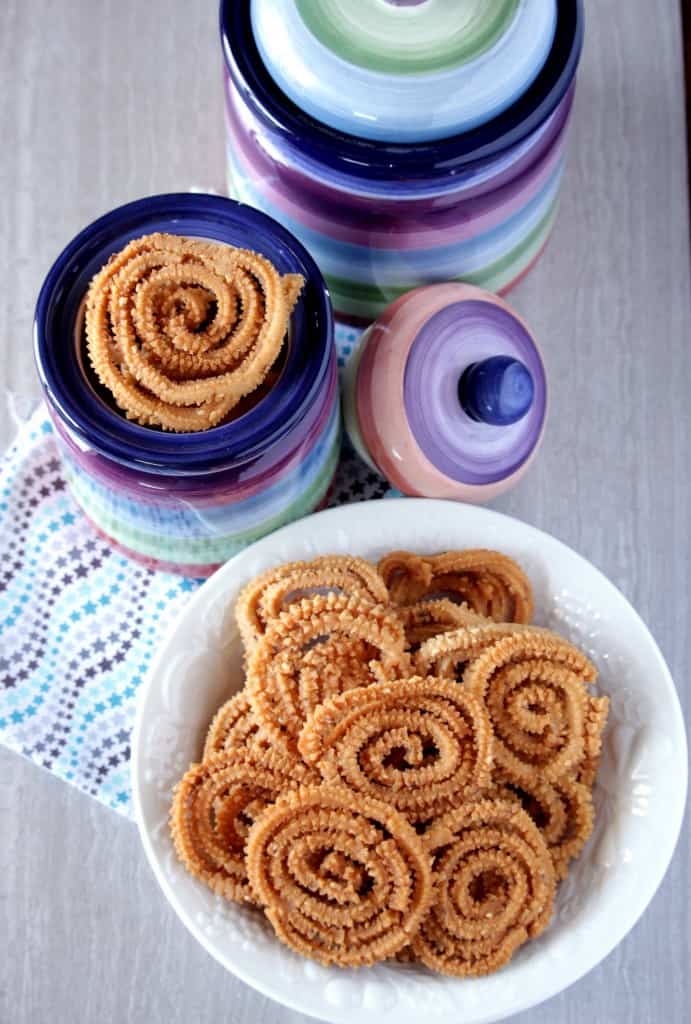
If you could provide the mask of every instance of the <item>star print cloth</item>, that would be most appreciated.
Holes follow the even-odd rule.
[[[49,418],[41,407],[24,426],[0,469],[0,741],[124,815],[131,815],[129,771],[130,741],[136,698],[156,646],[200,582],[145,568],[115,552],[90,529],[66,488]],[[345,443],[330,503],[334,505],[391,494],[383,480],[367,468]],[[357,331],[338,328],[339,363],[348,356],[357,339]]]

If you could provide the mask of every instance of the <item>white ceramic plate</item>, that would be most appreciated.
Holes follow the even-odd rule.
[[[423,1015],[439,1024],[487,1024],[536,1005],[571,984],[601,961],[635,924],[656,891],[672,855],[680,827],[685,800],[687,761],[683,721],[672,679],[652,636],[628,602],[600,572],[557,540],[525,524],[486,509],[427,499],[395,499],[351,505],[323,512],[286,527],[248,548],[217,572],[192,599],[159,650],[140,696],[132,750],[134,806],[146,853],[164,893],[188,929],[219,962],[262,993],[300,1012],[343,1024],[417,1024]],[[424,552],[479,546],[497,548],[520,561],[536,589],[537,621],[560,632],[587,652],[600,670],[601,690],[611,697],[612,705],[597,788],[595,833],[559,891],[555,920],[539,939],[523,947],[506,969],[484,979],[460,980],[435,976],[416,966],[387,963],[356,971],[322,967],[289,951],[277,941],[259,913],[223,901],[189,876],[176,860],[167,825],[172,787],[190,763],[200,756],[205,730],[215,710],[241,683],[241,651],[232,613],[236,595],[247,579],[275,564],[331,552],[349,552],[375,559],[395,547]]]

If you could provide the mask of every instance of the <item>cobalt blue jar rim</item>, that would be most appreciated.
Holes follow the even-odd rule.
[[[49,271],[38,296],[34,324],[34,354],[39,375],[49,403],[65,425],[81,442],[114,461],[148,472],[194,474],[216,471],[256,458],[295,429],[324,386],[334,357],[333,314],[328,290],[316,263],[297,239],[268,215],[229,198],[201,193],[169,193],[142,198],[113,209],[84,227],[59,254]],[[102,402],[90,388],[75,357],[73,339],[76,316],[90,278],[128,239],[163,230],[255,249],[269,258],[281,273],[302,273],[306,282],[293,314],[293,337],[303,341],[291,344],[279,379],[265,397],[235,421],[195,433],[164,432],[134,423]]]
[[[407,144],[372,141],[337,131],[314,119],[297,107],[276,85],[263,64],[252,31],[249,1],[220,0],[220,31],[226,66],[236,87],[255,114],[272,130],[316,160],[342,173],[380,180],[399,179],[417,180],[437,175],[450,175],[470,164],[496,156],[521,142],[540,127],[555,109],[573,81],[582,49],[584,26],[583,0],[558,0],[558,16],[554,41],[546,62],[534,81],[522,96],[504,112],[473,130],[432,142]]]

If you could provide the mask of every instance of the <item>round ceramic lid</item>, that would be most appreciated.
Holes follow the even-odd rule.
[[[366,332],[345,378],[344,414],[349,435],[356,449],[403,493],[482,501],[504,491],[528,465],[543,435],[547,405],[547,380],[541,355],[527,325],[501,298],[470,285],[452,282],[417,288],[395,301]]]
[[[404,143],[431,141],[477,128],[505,110],[526,91],[542,69],[554,40],[557,17],[557,0],[251,0],[252,28],[263,63],[280,89],[310,116],[339,131],[367,139]]]

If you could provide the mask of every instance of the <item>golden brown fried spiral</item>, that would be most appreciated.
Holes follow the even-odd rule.
[[[474,611],[466,604],[457,604],[447,598],[422,601],[416,604],[398,608],[398,614],[404,624],[409,649],[415,651],[428,639],[459,628],[487,624],[488,620]]]
[[[590,697],[586,714],[584,753],[582,762],[578,765],[575,777],[582,784],[592,789],[596,780],[599,765],[602,743],[602,739],[608,716],[610,703],[608,697]]]
[[[411,673],[402,625],[392,610],[342,595],[330,593],[296,601],[275,619],[249,655],[247,666],[247,692],[258,721],[274,742],[292,751],[296,750],[298,735],[308,717],[320,703],[344,690]]]
[[[261,904],[279,939],[296,951],[328,965],[359,966],[389,958],[422,964],[455,977],[487,974],[504,966],[523,943],[541,933],[551,918],[556,887],[586,843],[593,826],[593,788],[610,701],[588,691],[597,674],[587,657],[556,634],[520,621],[494,621],[483,616],[526,618],[532,601],[515,564],[494,552],[471,551],[428,557],[396,552],[380,563],[386,582],[372,565],[358,558],[332,556],[281,566],[253,580],[242,593],[236,612],[246,646],[246,687],[218,710],[207,735],[204,764],[191,766],[176,790],[170,825],[178,856],[191,872],[224,897]]]
[[[392,551],[379,561],[377,568],[385,582],[392,603],[401,606],[411,605],[418,602],[427,594],[432,585],[433,575],[431,559],[406,551]]]
[[[304,282],[299,275],[282,276],[265,257],[247,250],[160,233],[133,240],[92,279],[86,299],[86,328],[88,356],[98,379],[129,418],[144,424],[180,432],[204,430],[221,422],[242,399],[260,386],[281,351],[291,312]]]
[[[537,769],[545,781],[556,781],[580,764],[585,756],[589,699],[586,684],[594,681],[596,674],[594,667],[582,653],[562,639],[546,632],[522,630],[499,640],[478,656],[465,670],[462,684],[486,703],[494,731],[494,754],[497,764],[517,782],[523,779],[529,782]]]
[[[246,694],[241,692],[234,695],[219,708],[209,727],[203,753],[203,760],[223,752],[238,752],[270,748],[270,740],[261,730]]]
[[[440,817],[424,835],[423,841],[433,855],[434,903],[412,944],[415,955],[429,967],[444,974],[463,976],[488,974],[505,965],[521,945],[544,930],[552,914],[555,889],[555,880],[551,857],[541,834],[526,812],[515,801],[490,799],[466,804]]]
[[[347,691],[321,704],[309,718],[300,735],[299,750],[305,760],[317,767],[326,783],[342,785],[352,790],[356,801],[363,795],[385,801],[414,821],[424,820],[450,808],[489,785],[492,761],[491,728],[486,710],[480,701],[453,682],[415,677],[405,680],[381,683]]]
[[[399,605],[415,604],[426,598],[437,597],[449,597],[460,603],[465,602],[476,613],[498,622],[529,623],[532,617],[533,609],[532,588],[525,574],[514,560],[496,551],[481,549],[470,549],[463,551],[452,551],[433,556],[421,556],[402,551],[392,552],[378,563],[378,568],[387,585],[392,603]]]
[[[388,604],[388,593],[384,583],[375,567],[363,559],[347,555],[329,555],[316,558],[310,562],[302,561],[284,564],[258,576],[241,591],[236,604],[236,618],[246,649],[250,650],[258,638],[265,633],[268,623],[278,615],[291,603],[316,592],[323,593],[333,591],[377,604]]]
[[[414,663],[418,672],[444,678],[462,680],[466,667],[485,650],[493,645],[499,640],[520,631],[541,632],[536,627],[510,623],[484,622],[445,631],[424,641],[414,656]]]
[[[411,826],[391,806],[365,797],[354,803],[352,792],[338,787],[318,786],[285,795],[261,816],[250,832],[247,845],[248,876],[280,940],[298,952],[326,964],[361,966],[392,956],[409,943],[431,901],[430,856]]]
[[[537,774],[529,781],[523,779],[518,784],[505,777],[502,788],[509,794],[516,797],[539,829],[550,851],[557,879],[566,878],[570,861],[579,855],[593,829],[593,802],[590,788],[572,779],[563,778],[550,783],[543,780]]]
[[[201,763],[192,765],[175,788],[170,820],[171,832],[178,857],[190,873],[204,882],[210,889],[231,900],[253,902],[254,898],[249,886],[245,864],[245,841],[251,824],[264,808],[284,792],[311,778],[310,770],[285,754],[265,751],[260,762],[250,756],[231,753],[216,755]]]

